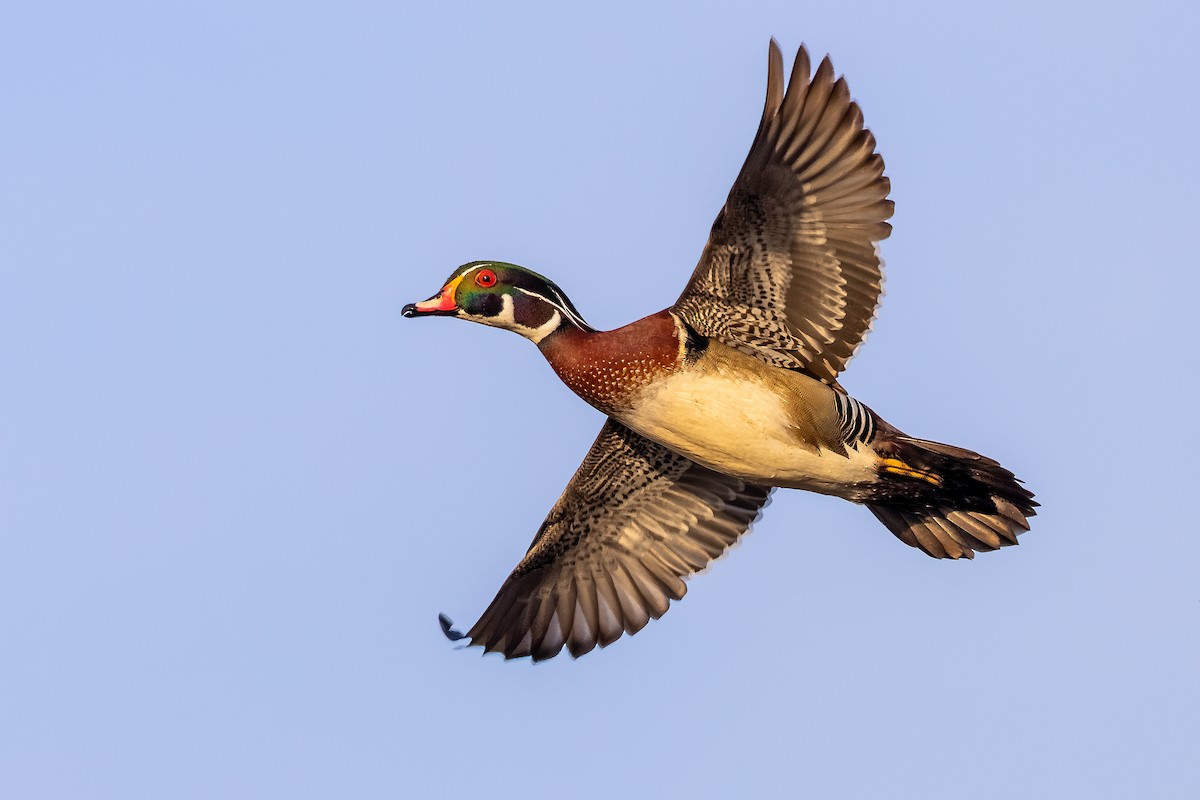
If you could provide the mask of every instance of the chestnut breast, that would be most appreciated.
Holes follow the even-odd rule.
[[[612,331],[586,331],[567,325],[541,342],[540,348],[554,370],[566,385],[588,403],[607,414],[611,414],[630,408],[638,394],[649,385],[677,370],[684,355],[680,328],[672,315],[666,310]]]

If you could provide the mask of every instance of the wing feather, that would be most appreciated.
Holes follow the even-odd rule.
[[[889,220],[894,208],[882,160],[844,78],[836,78],[830,58],[823,58],[810,80],[810,55],[800,47],[785,91],[781,53],[773,40],[769,52],[768,88],[763,116],[747,159],[716,222],[692,279],[674,308],[694,329],[776,366],[803,371],[832,384],[868,332],[882,292],[882,266],[876,245],[890,234]]]
[[[564,492],[547,517],[526,554],[466,636],[487,652],[501,652],[508,658],[531,656],[536,662],[556,655],[564,646],[576,657],[642,629],[651,618],[657,619],[687,592],[684,579],[711,564],[746,532],[769,497],[771,489],[712,471],[609,420]]]

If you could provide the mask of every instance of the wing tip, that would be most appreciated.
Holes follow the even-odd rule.
[[[760,124],[760,131],[777,112],[784,95],[783,78],[784,66],[782,52],[775,38],[771,37],[769,45],[768,58],[768,79],[762,120]]]
[[[439,624],[443,634],[449,641],[459,641],[467,638],[466,634],[462,633],[453,627],[453,621],[444,613],[439,613],[438,618]]]

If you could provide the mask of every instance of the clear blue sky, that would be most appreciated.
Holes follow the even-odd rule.
[[[634,4],[584,12],[504,3],[209,3],[8,3],[0,16],[0,795],[11,798],[624,797],[1200,797],[1200,528],[1196,521],[1197,114],[1196,15],[1187,4],[736,3]],[[896,204],[885,302],[870,339],[843,379],[850,390],[905,430],[993,454],[1027,480],[1044,505],[1023,545],[965,563],[938,562],[900,544],[863,508],[810,494],[781,492],[753,533],[658,623],[600,653],[533,666],[455,649],[436,628],[439,610],[469,625],[516,562],[602,423],[518,336],[447,320],[403,321],[400,306],[431,295],[454,265],[481,257],[515,261],[553,276],[594,324],[612,328],[670,304],[687,278],[754,133],[772,34],[789,54],[803,41],[845,73],[884,154]]]

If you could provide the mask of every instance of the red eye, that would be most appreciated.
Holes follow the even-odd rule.
[[[476,273],[475,281],[478,286],[486,288],[496,285],[498,280],[495,272],[489,269],[482,269]]]

